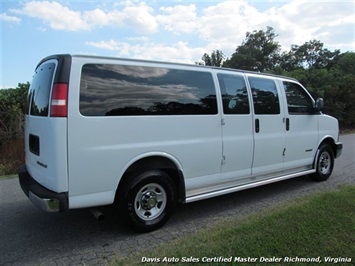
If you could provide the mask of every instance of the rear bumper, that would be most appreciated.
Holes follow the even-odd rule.
[[[335,158],[337,158],[342,154],[343,144],[341,142],[337,142],[336,145],[336,149]]]
[[[19,179],[20,184],[23,191],[34,205],[46,212],[57,212],[64,211],[68,209],[68,198],[67,193],[57,193],[47,189],[34,180],[27,170],[26,165],[22,165],[19,169],[18,173]]]

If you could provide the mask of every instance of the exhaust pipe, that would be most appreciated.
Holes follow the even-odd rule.
[[[104,219],[104,214],[98,210],[96,209],[90,209],[90,211],[96,219],[98,221],[103,221]]]

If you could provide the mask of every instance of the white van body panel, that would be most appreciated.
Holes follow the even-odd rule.
[[[319,143],[321,143],[324,139],[329,138],[333,139],[336,142],[338,139],[339,133],[337,127],[338,129],[338,123],[337,119],[328,115],[324,114],[323,114],[318,118],[319,120]]]
[[[315,156],[317,151],[316,147],[318,147],[320,143],[319,140],[319,118],[322,115],[298,114],[289,114],[285,116],[289,119],[290,128],[286,132],[286,147],[284,163],[284,169],[295,169],[295,170],[304,168],[306,170],[312,169]],[[287,102],[285,92],[286,91],[282,90],[284,101],[283,100],[284,109],[287,110]],[[300,83],[291,82],[301,86],[311,99],[311,95],[307,91]],[[289,80],[279,79],[279,85],[282,89],[282,82],[285,81],[290,82]]]
[[[221,119],[219,115],[198,116],[194,115],[174,116],[139,116],[133,117],[129,116],[123,117],[85,117],[80,114],[78,106],[79,101],[80,73],[83,65],[92,63],[105,64],[123,64],[134,65],[134,62],[103,60],[95,60],[84,58],[74,58],[72,68],[77,72],[71,73],[71,78],[69,90],[68,129],[69,174],[74,177],[69,180],[69,207],[76,206],[85,207],[80,201],[80,197],[87,198],[91,193],[94,197],[98,193],[107,193],[107,195],[114,195],[121,177],[123,176],[123,170],[136,158],[144,158],[153,153],[157,155],[173,154],[183,169],[186,185],[186,195],[190,193],[189,183],[194,179],[199,180],[199,188],[206,176],[213,174],[215,184],[219,182],[222,153],[221,126]],[[112,204],[114,197],[106,198],[105,204]],[[101,200],[99,205],[103,205]]]
[[[68,191],[68,180],[67,157],[67,123],[66,119],[54,119],[31,117],[31,123],[28,122],[29,118],[30,117],[26,116],[25,126],[25,134],[27,135],[32,134],[40,137],[41,143],[41,152],[39,156],[35,155],[30,152],[26,152],[26,162],[29,173],[34,177],[36,181],[51,190],[59,193]],[[29,148],[28,138],[26,138],[25,146]]]
[[[114,202],[117,191],[131,166],[147,158],[163,158],[171,163],[178,174],[178,184],[184,193],[179,193],[181,202],[190,202],[262,185],[316,172],[316,157],[323,142],[332,145],[334,153],[340,155],[342,146],[338,141],[338,123],[336,119],[318,112],[292,112],[293,108],[297,110],[302,104],[289,102],[295,97],[285,84],[293,84],[314,108],[314,100],[296,79],[257,73],[179,64],[86,56],[73,56],[65,55],[67,61],[60,63],[63,56],[59,54],[58,61],[52,58],[37,65],[45,70],[52,63],[55,67],[53,80],[59,82],[62,76],[67,78],[62,82],[68,85],[66,117],[53,117],[49,114],[45,115],[26,114],[25,133],[26,164],[29,175],[39,184],[26,183],[22,180],[25,193],[31,192],[31,185],[41,190],[34,194],[40,202],[40,196],[61,193],[57,198],[55,194],[53,199],[61,201],[61,210],[106,205]],[[128,79],[134,79],[137,69],[149,67],[156,70],[193,71],[209,75],[217,107],[217,111],[213,113],[164,115],[160,114],[111,114],[107,112],[103,114],[83,114],[81,110],[81,94],[84,66],[91,65],[126,67]],[[86,83],[95,82],[100,83],[95,89],[100,88],[121,82],[121,76],[114,79],[112,75],[119,75],[111,68],[110,73],[97,79],[87,79]],[[241,113],[227,112],[227,108],[233,109],[242,100],[247,102],[249,109]],[[264,98],[267,103],[269,98],[276,110],[256,111],[257,106],[263,103]],[[209,106],[210,95],[198,97],[185,91],[186,96]],[[236,90],[227,79],[238,79],[239,86]],[[165,91],[174,90],[181,91],[177,87],[171,88],[168,82],[163,84]],[[56,71],[59,66],[66,68],[58,76]],[[227,76],[223,87],[220,79],[223,75]],[[95,105],[95,96],[93,100],[84,103]],[[172,99],[185,107],[185,102]],[[112,94],[106,93],[104,97],[110,98]],[[24,174],[21,179],[29,177]],[[137,99],[128,98],[133,102]],[[102,91],[92,91],[98,94]],[[260,84],[265,87],[259,89]]]

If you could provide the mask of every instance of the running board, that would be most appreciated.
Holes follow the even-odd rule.
[[[205,199],[223,195],[239,191],[257,187],[277,182],[297,177],[314,173],[317,171],[314,169],[311,170],[309,170],[297,173],[287,175],[269,179],[243,185],[232,187],[225,189],[210,192],[193,196],[186,198],[186,203],[188,203]]]

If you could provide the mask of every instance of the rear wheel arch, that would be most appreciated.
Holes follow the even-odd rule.
[[[152,170],[159,170],[165,172],[173,180],[177,195],[177,202],[185,203],[186,196],[185,189],[185,185],[183,173],[180,166],[177,162],[174,161],[170,158],[163,156],[153,155],[155,156],[149,156],[141,158],[130,164],[128,168],[127,168],[122,176],[121,180],[120,180],[116,190],[116,202],[118,198],[119,194],[121,194],[124,187],[134,173],[139,173],[143,171]]]
[[[157,229],[163,226],[169,219],[174,209],[177,197],[174,182],[170,176],[161,170],[152,169],[154,170],[142,170],[129,173],[130,178],[123,183],[121,193],[117,194],[118,201],[116,207],[121,214],[122,214],[126,224],[136,231],[141,232],[149,232]]]

